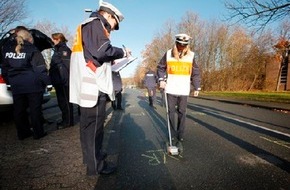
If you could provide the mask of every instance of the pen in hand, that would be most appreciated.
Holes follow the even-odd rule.
[[[126,45],[122,45],[124,49],[124,50],[126,53],[126,57],[130,57],[131,55],[131,51],[124,46]]]

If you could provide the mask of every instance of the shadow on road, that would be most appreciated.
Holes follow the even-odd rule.
[[[164,151],[161,147],[164,143],[163,135],[164,137],[164,125],[162,119],[160,120],[158,113],[146,104],[145,98],[141,97],[137,97],[136,104],[126,101],[126,111],[114,111],[110,125],[112,127],[108,130],[114,133],[109,139],[108,150],[114,154],[118,154],[117,158],[118,168],[116,174],[108,176],[99,176],[95,189],[156,189],[177,189],[175,186],[174,181],[164,159]],[[132,97],[128,97],[129,95],[124,94],[126,99],[132,100]],[[155,120],[153,127],[151,120]],[[110,147],[116,147],[113,151]]]
[[[280,168],[288,173],[290,172],[290,162],[273,154],[254,145],[228,133],[214,126],[210,125],[204,121],[194,118],[193,116],[187,115],[188,118],[196,122],[200,125],[217,134],[231,142],[237,145],[243,149],[264,160]],[[209,108],[206,110],[200,109],[197,111],[202,112],[217,118],[228,122],[233,123],[233,125],[237,125],[251,130],[283,140],[289,142],[289,138],[288,138],[284,136],[261,128],[257,128],[245,123],[242,123],[235,120],[231,120],[230,118],[223,117],[222,115],[212,114],[207,110],[213,108]],[[197,108],[193,106],[188,106],[188,108],[192,110],[196,110]]]

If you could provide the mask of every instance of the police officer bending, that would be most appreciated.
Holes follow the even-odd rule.
[[[78,27],[74,45],[72,51],[70,66],[70,102],[80,106],[80,138],[83,156],[83,162],[87,168],[87,175],[104,175],[110,174],[116,171],[116,166],[107,162],[106,159],[106,153],[103,152],[102,147],[104,135],[104,125],[106,114],[106,104],[108,95],[112,101],[113,99],[113,87],[111,67],[111,62],[117,59],[131,55],[130,54],[130,50],[125,48],[123,49],[111,45],[110,36],[111,31],[119,29],[119,24],[124,18],[121,12],[111,4],[100,1],[100,6],[97,12],[93,12],[90,17]]]
[[[2,74],[7,84],[12,86],[11,87],[14,105],[14,118],[17,130],[17,134],[20,141],[31,136],[35,139],[39,139],[43,137],[47,134],[44,130],[43,125],[42,104],[44,91],[46,87],[50,82],[44,59],[41,53],[33,44],[34,41],[32,36],[28,30],[22,27],[15,35],[15,40],[11,40],[4,45],[2,51]],[[27,110],[29,107],[29,115]],[[32,127],[33,131],[30,131]]]

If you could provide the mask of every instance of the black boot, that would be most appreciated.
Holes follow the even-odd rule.
[[[153,103],[152,96],[149,96],[149,105],[152,106],[153,106]]]
[[[116,105],[115,101],[112,101],[111,104],[113,109],[116,110]]]

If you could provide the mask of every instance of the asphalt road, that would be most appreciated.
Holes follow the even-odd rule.
[[[275,112],[271,110],[254,107],[195,98],[190,98],[187,111],[186,132],[182,155],[176,156],[167,155],[166,144],[168,137],[166,122],[166,109],[158,104],[155,109],[150,107],[143,91],[136,89],[125,89],[123,96],[124,111],[113,111],[108,104],[104,148],[109,153],[108,160],[118,165],[118,171],[113,175],[91,178],[85,177],[85,167],[81,164],[82,160],[79,139],[77,108],[75,109],[76,123],[74,127],[56,131],[55,123],[44,126],[50,135],[38,141],[29,139],[19,142],[15,136],[15,128],[11,121],[1,121],[0,128],[0,189],[95,189],[99,190],[126,189],[199,189],[257,189],[286,190],[290,189],[290,115],[282,112]],[[60,114],[54,100],[44,107],[45,118],[52,122],[60,119]],[[158,103],[161,103],[160,95],[158,95]]]
[[[155,109],[149,107],[148,102],[142,91],[129,89],[125,94],[126,107],[125,112],[117,116],[115,130],[120,131],[120,135],[114,144],[118,146],[118,171],[116,175],[99,179],[95,189],[290,189],[290,118],[288,114],[252,107],[194,98],[190,98],[188,106],[185,141],[183,145],[184,151],[182,156],[171,156],[166,153],[167,132],[165,108],[157,105]]]

